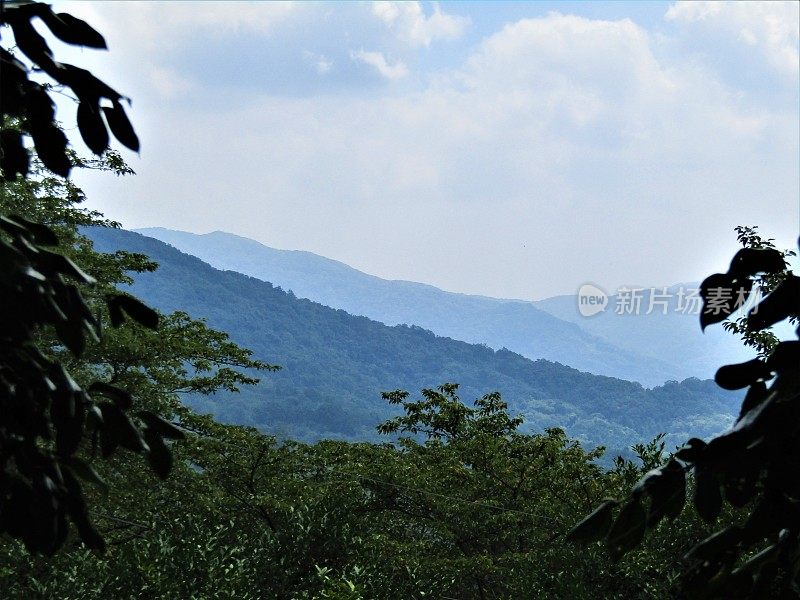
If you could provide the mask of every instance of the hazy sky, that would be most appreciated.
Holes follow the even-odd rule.
[[[85,18],[106,36],[111,52],[57,50],[57,56],[87,67],[134,100],[130,114],[142,141],[142,156],[128,155],[137,177],[119,180],[111,176],[77,175],[95,207],[129,227],[162,226],[198,232],[222,230],[250,237],[273,247],[314,251],[378,276],[427,282],[454,291],[530,299],[574,291],[588,280],[610,289],[620,285],[658,285],[699,279],[715,270],[724,270],[735,247],[734,225],[756,224],[786,247],[796,243],[800,220],[800,121],[798,117],[798,3],[603,3],[345,3],[80,2],[55,4],[55,8]],[[63,104],[58,117],[70,128],[74,110]]]

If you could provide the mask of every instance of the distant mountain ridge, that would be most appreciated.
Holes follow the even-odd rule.
[[[447,292],[430,285],[406,281],[387,280],[363,273],[343,263],[304,251],[274,249],[250,239],[219,231],[201,235],[161,228],[145,228],[136,231],[163,241],[220,269],[231,270],[272,283],[297,295],[349,313],[368,317],[388,325],[405,324],[421,326],[439,335],[472,343],[483,343],[494,349],[506,348],[532,359],[542,358],[571,366],[579,370],[636,381],[650,386],[695,375],[692,369],[673,364],[668,360],[628,349],[581,327],[580,323],[571,322],[538,307],[533,302],[506,300]]]
[[[254,350],[256,357],[283,366],[281,372],[265,374],[261,384],[238,395],[224,393],[214,397],[194,397],[189,401],[199,410],[211,412],[224,421],[255,426],[265,431],[305,440],[333,437],[361,440],[375,439],[374,425],[394,413],[380,398],[380,391],[402,388],[413,392],[447,382],[460,382],[462,398],[468,402],[490,391],[500,391],[513,412],[524,415],[528,431],[558,425],[590,446],[601,443],[617,451],[639,441],[645,441],[665,431],[676,444],[689,435],[708,436],[730,425],[740,396],[720,389],[713,382],[692,379],[647,390],[637,383],[585,373],[547,360],[532,361],[508,350],[494,351],[486,347],[441,337],[418,327],[390,326],[299,298],[262,281],[236,272],[219,270],[160,241],[131,232],[105,228],[86,230],[99,251],[125,250],[147,254],[160,265],[156,272],[137,274],[132,292],[162,311],[183,310],[198,318],[206,318],[211,326],[229,332],[233,340]]]
[[[535,306],[563,320],[574,323],[590,334],[618,346],[633,354],[673,362],[680,378],[689,375],[710,379],[721,365],[745,361],[755,357],[755,351],[746,347],[737,339],[721,327],[711,327],[702,332],[699,325],[699,295],[695,301],[687,300],[688,296],[699,289],[699,283],[685,283],[666,287],[645,288],[636,294],[640,303],[638,314],[628,314],[624,311],[630,308],[631,295],[618,306],[619,296],[615,294],[610,295],[607,310],[589,318],[579,315],[577,296],[569,295],[550,298],[534,302]],[[775,331],[780,335],[792,335],[787,328],[779,326]]]

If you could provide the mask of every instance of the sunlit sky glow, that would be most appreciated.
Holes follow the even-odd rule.
[[[735,247],[734,225],[757,224],[783,246],[795,245],[799,228],[800,136],[798,77],[799,3],[630,3],[420,3],[66,2],[54,7],[88,20],[106,36],[111,52],[75,51],[55,43],[56,57],[86,67],[134,99],[130,114],[142,141],[141,156],[126,154],[138,176],[122,180],[106,175],[77,175],[93,206],[130,227],[161,226],[201,233],[220,229],[253,238],[273,247],[309,250],[382,277],[427,282],[452,291],[529,299],[573,292],[586,280],[611,288],[621,285],[659,285],[700,279],[713,270],[724,270]],[[74,110],[62,102],[59,117],[68,128],[74,125]]]

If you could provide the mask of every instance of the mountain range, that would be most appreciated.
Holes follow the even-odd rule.
[[[264,374],[261,384],[236,394],[188,398],[189,404],[226,422],[255,426],[266,432],[308,441],[324,438],[375,440],[375,425],[395,413],[380,397],[382,391],[405,389],[414,394],[424,387],[434,387],[447,382],[459,382],[462,399],[469,402],[491,391],[500,391],[514,413],[524,415],[528,431],[559,426],[588,446],[604,445],[617,451],[666,431],[676,444],[690,436],[708,436],[731,424],[740,396],[720,389],[710,380],[688,379],[648,389],[635,382],[587,373],[546,359],[531,360],[507,349],[498,350],[437,335],[418,326],[388,325],[304,299],[264,281],[237,272],[219,270],[154,238],[123,230],[96,228],[86,231],[99,251],[126,250],[146,254],[161,265],[155,272],[137,274],[131,291],[149,304],[165,312],[183,310],[230,334],[233,340],[253,350],[257,358],[283,366],[280,372]]]
[[[236,271],[272,283],[301,297],[390,325],[405,324],[420,326],[439,335],[473,343],[481,343],[497,350],[505,348],[532,359],[541,358],[565,364],[580,370],[639,382],[648,387],[690,377],[711,378],[719,366],[752,358],[742,344],[720,328],[711,328],[702,333],[696,316],[679,310],[677,295],[679,288],[696,290],[697,284],[669,287],[670,301],[665,315],[658,309],[647,314],[650,296],[648,292],[641,294],[639,315],[619,314],[615,311],[617,296],[611,295],[607,310],[589,318],[579,314],[577,297],[571,294],[538,301],[510,300],[448,292],[427,284],[383,279],[359,271],[343,263],[305,251],[274,249],[250,239],[219,231],[201,235],[161,228],[137,229],[143,235],[161,240],[220,269]]]

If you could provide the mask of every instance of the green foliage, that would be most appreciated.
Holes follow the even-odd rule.
[[[92,251],[91,242],[77,233],[78,225],[116,226],[97,213],[78,208],[84,194],[65,178],[76,165],[124,174],[132,172],[115,152],[108,150],[108,129],[127,147],[137,151],[140,143],[119,102],[123,97],[84,69],[55,61],[46,41],[30,23],[37,18],[62,42],[105,49],[103,37],[84,22],[67,14],[56,14],[45,4],[25,3],[0,10],[0,25],[12,28],[16,49],[64,90],[68,89],[78,97],[78,126],[81,137],[100,159],[82,160],[66,147],[68,140],[55,119],[55,106],[49,95],[54,86],[28,79],[32,69],[6,48],[0,48],[2,67],[2,131],[0,135],[0,182],[2,189],[0,215],[0,295],[4,300],[0,324],[0,515],[0,530],[23,541],[28,551],[52,554],[69,540],[68,518],[76,525],[81,541],[91,549],[103,549],[106,544],[89,517],[88,493],[83,490],[80,479],[109,491],[95,455],[112,460],[118,447],[145,455],[154,473],[164,479],[174,466],[169,440],[183,439],[183,430],[166,420],[178,411],[174,393],[185,389],[204,394],[258,381],[237,368],[271,368],[228,341],[227,336],[181,314],[170,315],[158,332],[159,314],[115,286],[130,281],[128,271],[142,272],[156,268],[146,257],[122,252],[108,257]],[[117,330],[107,345],[97,343],[109,323]],[[135,413],[130,413],[134,403],[132,391],[142,394]],[[32,139],[35,153],[24,146],[26,135]],[[127,324],[128,318],[146,327],[151,332]]]
[[[358,585],[343,575],[337,577],[330,568],[317,566],[317,573],[324,586],[322,590],[313,596],[313,600],[364,600],[363,592]],[[354,567],[352,578],[357,579],[362,572],[358,567]],[[311,597],[308,593],[304,592],[297,596],[298,600]]]
[[[75,282],[90,284],[95,281],[64,255],[47,248],[58,244],[54,232],[46,226],[17,217],[0,217],[0,261],[5,267],[0,289],[5,305],[0,321],[0,411],[5,416],[0,424],[0,525],[3,531],[24,541],[30,551],[52,554],[64,543],[68,532],[67,518],[75,524],[84,542],[91,548],[103,549],[103,540],[90,522],[79,479],[102,483],[93,468],[79,453],[84,439],[99,440],[104,457],[111,455],[118,446],[146,454],[163,477],[169,472],[167,449],[155,415],[147,422],[136,424],[126,413],[132,403],[129,394],[108,384],[83,389],[57,359],[37,342],[37,333],[46,327],[55,333],[56,343],[76,357],[82,356],[89,336],[99,340],[100,322],[83,298]],[[157,327],[157,314],[131,297],[125,300],[137,309],[132,317]],[[168,437],[181,438],[181,432],[169,432]],[[117,302],[119,295],[111,295],[107,303]]]
[[[37,157],[47,169],[65,177],[73,167],[65,135],[54,119],[54,104],[48,94],[49,86],[28,79],[29,68],[4,48],[0,48],[2,115],[0,138],[0,181],[4,206],[0,220],[0,262],[4,271],[0,283],[3,310],[0,320],[0,491],[0,531],[23,541],[28,551],[52,554],[64,544],[69,534],[68,519],[74,523],[84,544],[92,549],[103,549],[105,544],[90,519],[80,479],[106,488],[104,482],[87,458],[84,446],[91,439],[92,456],[99,444],[103,457],[110,457],[119,446],[146,456],[158,475],[165,478],[171,468],[171,456],[164,438],[179,439],[184,435],[152,412],[140,412],[135,420],[126,413],[133,403],[127,391],[100,381],[84,388],[75,380],[58,356],[68,353],[80,359],[91,340],[100,340],[101,321],[79,289],[96,281],[59,249],[59,237],[53,228],[19,214],[52,209],[48,204],[37,205],[37,196],[50,197],[56,187],[50,178],[34,183],[27,180],[32,161],[22,137],[32,137]],[[79,115],[81,134],[98,155],[106,150],[108,141],[103,122],[86,125],[85,107],[93,103],[97,114],[100,98],[110,98],[116,136],[129,142],[136,137],[119,104],[120,96],[87,71],[55,62],[44,38],[30,24],[37,17],[61,40],[71,44],[105,48],[103,38],[84,22],[65,14],[55,15],[46,4],[32,3],[0,10],[0,26],[11,26],[17,48],[40,69],[81,96],[84,116]],[[121,326],[128,317],[154,330],[158,325],[158,313],[131,297],[114,291],[105,298],[105,306],[116,315],[112,325]],[[60,187],[76,202],[78,196],[68,183]],[[96,143],[101,130],[106,138],[102,144]],[[91,223],[95,215],[84,215]]]
[[[729,329],[741,333],[746,343],[758,349],[763,358],[720,368],[715,378],[719,385],[728,389],[749,388],[734,427],[707,442],[693,437],[664,464],[648,472],[633,488],[614,519],[612,513],[618,501],[606,502],[573,528],[567,539],[588,542],[604,538],[609,554],[616,560],[639,545],[645,533],[666,516],[674,520],[680,515],[687,497],[687,471],[693,471],[693,504],[699,516],[711,525],[717,523],[726,504],[746,513],[693,546],[685,555],[687,566],[682,575],[682,593],[695,598],[759,598],[779,594],[786,597],[800,593],[800,505],[797,500],[800,487],[797,471],[800,412],[800,341],[777,342],[756,335],[786,318],[795,322],[800,315],[800,278],[788,271],[785,259],[789,253],[776,251],[769,240],[762,240],[754,228],[738,228],[739,238],[745,247],[736,254],[727,273],[709,276],[701,287],[704,301],[701,326],[722,321],[735,313],[734,296],[737,289],[751,290],[756,283],[769,294]],[[722,310],[712,299],[727,298]]]
[[[0,544],[0,563],[14,566],[0,580],[11,598],[187,597],[304,599],[487,598],[671,598],[676,570],[668,568],[708,530],[694,516],[678,528],[659,525],[642,551],[615,564],[602,552],[586,551],[558,543],[576,518],[603,497],[624,495],[644,468],[627,462],[625,470],[604,471],[594,463],[602,450],[587,453],[556,428],[540,434],[524,434],[498,394],[486,395],[469,407],[461,403],[453,384],[423,391],[419,400],[406,395],[401,415],[383,428],[404,427],[411,436],[388,445],[326,441],[311,445],[277,441],[250,429],[219,424],[206,417],[185,413],[181,425],[191,433],[185,443],[175,447],[176,462],[171,478],[156,487],[152,475],[122,455],[102,466],[111,486],[105,497],[98,490],[93,502],[110,549],[104,556],[92,555],[77,547],[46,561],[30,556],[14,544]],[[461,416],[442,421],[439,414]]]
[[[155,328],[159,315],[128,295],[120,295],[113,286],[129,281],[126,271],[155,268],[145,257],[122,253],[107,257],[92,251],[90,242],[76,233],[77,224],[103,222],[97,214],[74,208],[83,195],[68,182],[49,177],[4,183],[0,209],[4,214],[16,208],[46,216],[47,227],[19,216],[2,218],[3,235],[0,246],[5,266],[2,288],[5,310],[0,321],[4,420],[0,429],[2,472],[2,530],[23,540],[29,550],[51,554],[68,539],[67,517],[74,522],[84,543],[93,548],[104,548],[104,542],[91,521],[81,480],[108,489],[92,459],[98,449],[108,459],[119,446],[145,455],[156,474],[165,478],[173,464],[167,439],[181,439],[184,433],[159,416],[172,414],[176,405],[175,392],[185,390],[208,393],[258,381],[236,369],[269,367],[248,358],[250,354],[227,341],[227,336],[181,314],[167,316],[158,332],[123,323],[127,314]],[[118,327],[103,343],[98,343],[104,320]],[[127,414],[133,403],[131,389],[140,395],[134,418]],[[59,245],[54,229],[70,242]],[[115,323],[112,310],[117,306],[121,310]]]
[[[763,238],[758,231],[758,227],[736,226],[737,238],[745,250],[767,250],[774,258],[776,268],[768,272],[759,272],[752,278],[754,291],[760,296],[771,293],[790,274],[788,258],[796,256],[796,252],[789,250],[779,251],[779,257],[772,238]],[[780,341],[770,328],[756,329],[748,327],[748,315],[744,314],[737,317],[726,320],[722,325],[725,330],[740,336],[745,345],[754,348],[758,353],[759,358],[766,358],[774,349]],[[790,317],[790,323],[797,325],[797,318]],[[755,256],[751,253],[747,256]],[[741,257],[741,253],[736,255]]]

